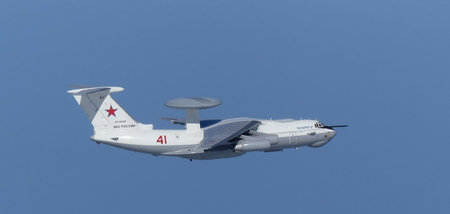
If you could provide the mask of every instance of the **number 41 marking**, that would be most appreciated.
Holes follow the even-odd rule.
[[[167,144],[167,140],[166,135],[162,135],[160,136],[159,136],[156,142],[163,144]]]

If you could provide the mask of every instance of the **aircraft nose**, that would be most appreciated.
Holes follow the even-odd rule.
[[[335,134],[336,136],[336,131],[331,129],[330,129],[328,133],[328,134],[330,141],[333,137],[334,139]]]

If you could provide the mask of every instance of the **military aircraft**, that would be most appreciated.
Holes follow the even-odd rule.
[[[274,120],[265,120],[249,118],[236,118],[220,120],[199,120],[199,109],[213,108],[221,104],[220,100],[209,98],[181,98],[168,101],[165,106],[186,111],[186,118],[163,118],[175,124],[185,125],[185,129],[164,130],[154,129],[153,124],[143,124],[136,121],[111,97],[111,93],[124,91],[121,87],[80,87],[69,91],[86,114],[94,128],[94,132],[90,139],[96,143],[109,145],[133,151],[147,153],[157,156],[176,156],[191,160],[196,159],[202,160],[237,157],[249,152],[255,151],[272,152],[290,148],[297,148],[302,146],[319,147],[328,143],[336,134],[334,127],[346,127],[346,125],[327,126],[316,120],[296,120],[292,119]]]

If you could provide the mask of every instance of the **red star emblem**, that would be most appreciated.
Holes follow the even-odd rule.
[[[106,109],[106,110],[108,113],[108,117],[112,115],[116,117],[115,112],[117,109],[113,109],[112,106],[112,105],[110,105],[110,109]]]

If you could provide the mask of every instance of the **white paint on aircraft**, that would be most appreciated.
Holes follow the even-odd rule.
[[[267,120],[248,118],[236,118],[221,120],[200,120],[197,113],[201,109],[214,107],[222,104],[219,100],[208,98],[184,98],[172,100],[166,103],[167,107],[186,110],[186,118],[169,119],[175,124],[184,124],[186,129],[182,130],[164,130],[154,129],[153,124],[142,124],[136,121],[111,97],[111,93],[123,91],[122,87],[93,87],[89,88],[80,88],[69,91],[86,114],[94,128],[94,133],[91,137],[92,141],[125,149],[157,155],[176,156],[191,159],[211,159],[235,157],[253,151],[279,151],[289,148],[297,148],[301,146],[320,147],[329,142],[337,134],[333,127],[345,127],[345,125],[339,126],[326,126],[316,120],[296,120],[292,119],[274,120]]]

